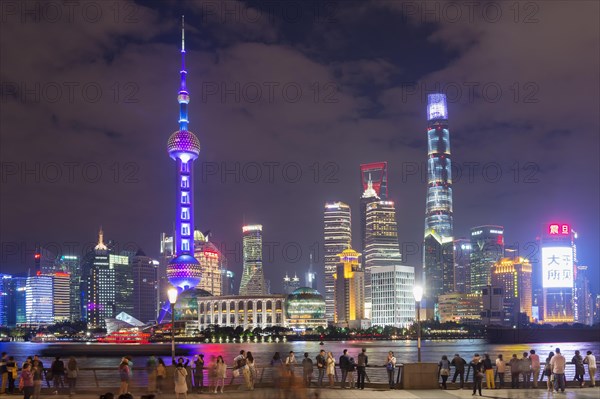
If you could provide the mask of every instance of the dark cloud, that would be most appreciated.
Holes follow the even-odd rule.
[[[479,12],[474,20],[451,21],[443,14],[431,22],[405,6],[411,2],[336,2],[328,14],[314,14],[322,2],[302,2],[302,18],[290,19],[279,3],[270,9],[262,2],[229,2],[231,13],[217,2],[185,2],[144,5],[123,2],[117,18],[106,7],[103,18],[95,24],[78,17],[72,22],[22,22],[19,16],[8,15],[0,27],[2,93],[0,151],[3,164],[0,231],[3,242],[93,241],[99,224],[104,226],[107,236],[122,242],[137,242],[150,256],[158,256],[159,233],[171,230],[174,209],[174,165],[166,153],[166,139],[177,127],[179,16],[186,12],[188,81],[191,94],[190,127],[203,145],[196,172],[197,225],[201,230],[211,229],[214,240],[231,248],[241,240],[241,223],[263,223],[266,241],[298,242],[305,251],[298,262],[284,257],[280,250],[265,268],[276,289],[285,271],[301,273],[308,262],[308,252],[322,241],[322,208],[325,200],[345,200],[355,209],[354,238],[358,247],[359,162],[388,161],[390,195],[397,203],[401,242],[421,242],[426,197],[423,167],[426,158],[425,109],[426,93],[442,88],[448,94],[453,162],[460,172],[454,186],[456,236],[465,236],[471,226],[492,223],[505,225],[507,242],[527,243],[539,235],[541,223],[551,220],[567,220],[580,231],[579,260],[597,266],[599,174],[598,163],[599,58],[598,51],[597,2],[537,2],[536,22],[525,23],[521,13],[517,24],[506,6],[501,20],[490,24]],[[50,163],[78,165],[72,182],[64,165],[62,178],[52,183],[42,168]],[[252,163],[274,167],[273,182],[263,166],[261,179],[252,183],[244,173]],[[38,175],[8,174],[5,165],[33,168],[41,162]],[[1,270],[17,270],[28,262],[13,258],[2,259]],[[102,173],[98,182],[81,171],[92,162]],[[301,178],[295,183],[282,170],[300,166]],[[493,182],[483,168],[501,167],[501,179]],[[239,274],[242,262],[233,255],[228,264]],[[478,164],[470,181],[468,165]],[[419,267],[419,255],[406,262]],[[415,175],[406,173],[414,164],[419,169]],[[208,166],[217,168],[216,174],[207,174]]]

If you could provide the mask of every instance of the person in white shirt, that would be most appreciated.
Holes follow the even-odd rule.
[[[590,385],[591,387],[595,387],[596,362],[595,356],[593,355],[591,351],[587,351],[587,355],[583,361],[584,364],[588,364],[588,370],[590,378]]]

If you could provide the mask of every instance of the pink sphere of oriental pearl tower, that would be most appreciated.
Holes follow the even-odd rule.
[[[188,112],[189,94],[186,87],[185,48],[184,39],[184,21],[182,16],[182,42],[181,47],[182,65],[180,73],[180,89],[178,95],[178,100],[180,109],[179,120],[179,129],[169,137],[167,145],[169,156],[176,161],[177,173],[177,194],[176,227],[174,242],[174,257],[167,267],[167,277],[170,283],[181,292],[195,287],[201,282],[201,265],[194,257],[194,213],[193,190],[193,162],[198,158],[200,151],[200,142],[194,134],[188,130]]]

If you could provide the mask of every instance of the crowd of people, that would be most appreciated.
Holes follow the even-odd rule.
[[[510,373],[510,388],[537,388],[540,381],[546,379],[548,391],[564,392],[566,387],[565,371],[567,360],[557,347],[543,362],[533,349],[519,356],[515,353],[507,362],[501,353],[493,361],[488,354],[475,354],[469,362],[456,353],[451,360],[444,354],[438,364],[441,389],[447,389],[450,376],[452,384],[458,381],[462,390],[465,382],[472,375],[473,395],[482,395],[484,379],[487,389],[503,389]],[[270,362],[273,384],[284,391],[296,386],[326,388],[334,388],[337,379],[336,366],[340,371],[340,389],[365,389],[366,369],[370,365],[367,350],[363,348],[353,356],[346,348],[337,360],[333,353],[322,350],[312,359],[309,352],[297,357],[293,350],[283,356],[279,352],[275,352]],[[70,395],[75,395],[79,370],[77,360],[71,356],[66,363],[58,356],[47,369],[38,355],[27,358],[20,367],[12,356],[2,353],[0,361],[0,372],[1,380],[0,393],[16,394],[22,391],[24,399],[39,399],[43,380],[54,389],[54,393],[63,392],[67,389]],[[205,363],[204,354],[197,354],[191,359],[181,357],[173,361],[174,367],[172,377],[176,397],[186,399],[188,392],[223,394],[229,366],[223,357],[212,355]],[[259,379],[258,366],[252,353],[242,350],[231,361],[231,379],[241,378],[246,390],[253,391]],[[147,377],[147,390],[149,395],[162,393],[166,386],[167,366],[161,357],[150,356],[145,366]],[[588,366],[590,386],[595,387],[596,359],[592,352],[588,350],[585,357],[575,351],[570,363],[575,366],[574,380],[578,381],[581,387],[585,387],[585,365]],[[128,395],[133,377],[134,363],[132,357],[124,356],[119,363],[118,369],[120,384],[118,398]],[[395,387],[397,380],[397,359],[390,350],[384,360],[379,358],[376,364],[385,368],[390,389]],[[262,363],[261,369],[268,365]],[[20,379],[18,372],[21,368]]]
[[[451,367],[454,367],[453,384],[459,379],[460,389],[464,388],[466,370],[472,371],[473,385],[473,396],[477,393],[482,397],[482,387],[484,378],[488,389],[502,389],[505,385],[505,377],[507,370],[510,371],[511,389],[528,388],[537,388],[539,382],[545,378],[548,391],[564,392],[566,387],[565,371],[567,360],[557,347],[554,352],[550,352],[544,363],[542,363],[538,354],[533,349],[528,352],[524,352],[521,357],[514,353],[508,363],[500,353],[494,362],[487,353],[481,357],[477,352],[469,363],[457,353],[450,362],[445,354],[438,364],[442,390],[447,388],[447,381],[451,373]],[[585,358],[576,349],[570,363],[575,366],[574,380],[583,388],[585,384],[585,366],[587,363],[590,382],[590,387],[595,387],[596,361],[595,357],[591,351],[587,351]]]

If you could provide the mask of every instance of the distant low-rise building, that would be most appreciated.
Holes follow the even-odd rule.
[[[468,324],[478,324],[481,322],[482,302],[482,295],[474,294],[450,293],[452,294],[439,295],[438,311],[439,311],[440,322],[452,322]]]

